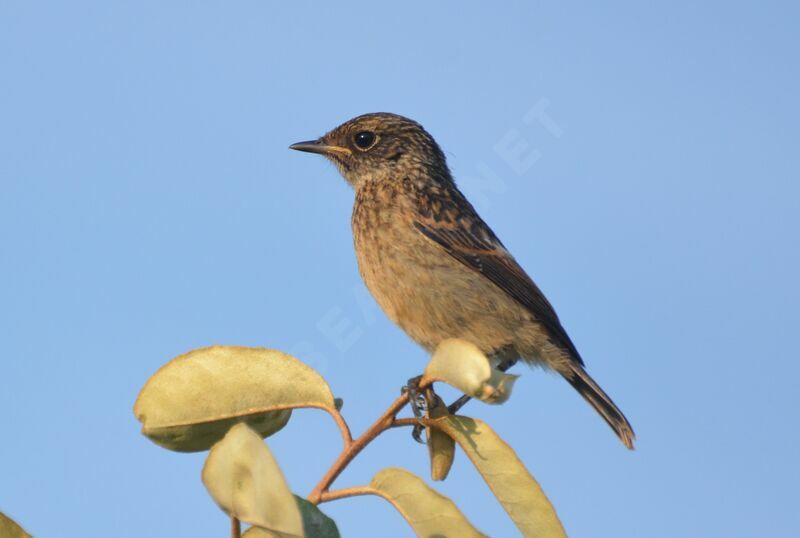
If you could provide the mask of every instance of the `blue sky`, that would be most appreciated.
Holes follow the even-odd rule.
[[[595,377],[623,409],[638,432],[638,451],[629,453],[567,383],[540,371],[523,369],[512,400],[502,407],[471,404],[464,412],[486,420],[514,447],[551,497],[571,537],[797,536],[799,365],[792,341],[799,325],[800,219],[798,8],[790,2],[665,4],[520,2],[491,7],[486,3],[302,4],[254,2],[6,2],[0,4],[0,358],[0,507],[38,536],[226,536],[229,524],[199,483],[203,455],[170,454],[142,437],[131,409],[139,388],[162,363],[187,350],[215,343],[273,347],[296,354],[327,376],[354,430],[361,431],[425,364],[426,356],[379,312],[359,280],[348,227],[353,192],[323,159],[286,150],[290,143],[311,138],[360,113],[386,110],[416,118],[438,139],[464,192],[550,298]],[[336,426],[320,412],[305,411],[269,442],[295,492],[307,494],[340,448]],[[462,453],[449,479],[438,487],[491,536],[514,536],[515,530]],[[387,503],[375,497],[325,504],[345,536],[409,536],[411,531]],[[400,465],[427,477],[427,453],[397,430],[378,440],[336,484],[361,485],[383,466]],[[525,144],[521,162],[506,155],[513,144]],[[329,328],[345,322],[344,337]]]

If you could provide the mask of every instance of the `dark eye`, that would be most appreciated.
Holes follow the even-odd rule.
[[[354,136],[354,140],[355,144],[359,149],[366,150],[372,147],[375,143],[377,139],[376,135],[372,132],[367,131],[363,131],[358,133]]]

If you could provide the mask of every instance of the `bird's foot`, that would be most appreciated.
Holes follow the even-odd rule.
[[[463,395],[448,406],[448,412],[451,414],[456,414],[467,402],[471,400],[471,396]],[[507,359],[501,362],[497,367],[498,371],[505,372],[515,365],[518,361],[518,359],[515,358],[511,359]]]
[[[420,422],[413,427],[412,434],[413,439],[419,443],[427,445],[427,441],[422,439],[422,433],[424,429],[421,423],[421,419],[425,416],[428,408],[427,394],[419,389],[419,382],[423,376],[418,376],[409,379],[407,384],[401,389],[403,393],[407,393],[411,409],[416,419]]]

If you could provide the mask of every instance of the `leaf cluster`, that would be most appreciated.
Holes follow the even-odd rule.
[[[340,410],[341,404],[321,375],[299,360],[276,350],[230,346],[216,346],[192,351],[168,362],[147,381],[135,402],[134,413],[142,424],[142,433],[161,447],[180,452],[209,451],[202,472],[202,480],[212,498],[232,520],[232,536],[239,536],[241,521],[251,526],[242,534],[248,538],[267,537],[338,538],[336,523],[318,508],[322,503],[360,495],[377,495],[392,504],[420,537],[458,537],[484,536],[450,500],[429,486],[423,479],[407,470],[389,466],[376,474],[369,484],[331,490],[331,486],[339,475],[371,441],[390,428],[408,426],[426,429],[432,480],[444,480],[451,469],[457,446],[466,454],[514,523],[525,536],[566,536],[550,502],[515,453],[484,421],[451,414],[434,391],[434,384],[442,381],[485,403],[501,403],[509,399],[516,377],[493,368],[489,360],[473,345],[457,339],[441,343],[414,391],[425,396],[425,403],[414,417],[398,418],[399,412],[416,398],[407,392],[395,400],[362,435],[354,439]],[[306,499],[293,494],[283,472],[264,439],[281,431],[297,409],[319,409],[329,414],[338,426],[343,442],[342,452]]]

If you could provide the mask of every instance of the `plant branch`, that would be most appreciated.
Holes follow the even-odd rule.
[[[334,463],[309,495],[308,500],[314,504],[319,504],[333,482],[353,459],[373,440],[381,433],[392,426],[395,421],[395,416],[409,401],[408,392],[405,392],[392,403],[389,407],[361,436],[349,443],[346,442],[344,449]],[[418,387],[421,389],[426,387]]]
[[[347,449],[353,442],[352,435],[348,426],[342,415],[338,409],[325,408],[326,412],[327,410],[336,423],[341,433],[344,444],[344,448]]]
[[[231,538],[241,538],[241,525],[239,520],[235,517],[231,515]]]
[[[418,418],[414,417],[410,417],[412,418],[395,419],[390,425],[391,428],[399,427],[414,426],[420,425],[423,426],[428,426],[430,421],[428,417],[422,417]]]

